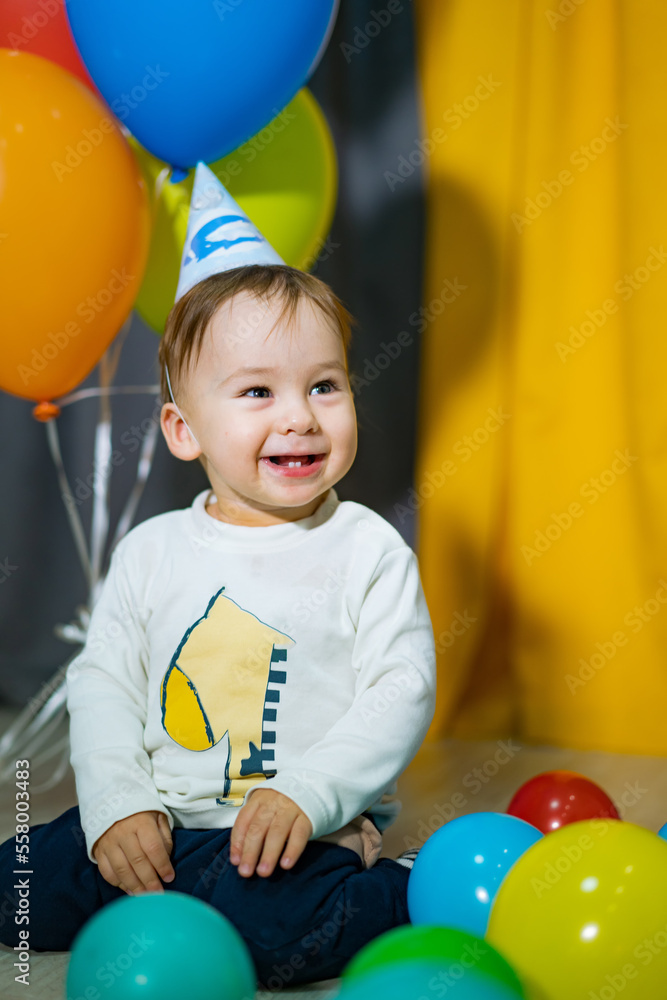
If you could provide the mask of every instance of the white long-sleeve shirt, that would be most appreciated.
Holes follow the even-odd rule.
[[[255,788],[272,787],[294,800],[313,824],[312,840],[336,831],[366,810],[383,831],[402,808],[395,798],[396,780],[419,749],[435,710],[435,641],[414,552],[384,518],[360,503],[339,500],[333,487],[312,517],[264,527],[232,525],[215,519],[204,506],[215,497],[209,489],[198,494],[191,507],[155,516],[132,529],[117,546],[99,598],[93,610],[86,645],[67,670],[67,700],[70,717],[71,758],[89,859],[96,840],[115,822],[139,811],[158,810],[166,813],[171,827],[226,828]]]

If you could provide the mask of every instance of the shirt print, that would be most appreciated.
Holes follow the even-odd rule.
[[[286,682],[287,670],[278,668],[278,664],[286,664],[287,650],[295,645],[295,640],[243,608],[225,594],[223,586],[211,599],[204,614],[187,629],[161,682],[160,695],[163,728],[174,741],[186,749],[201,752],[227,740],[227,758],[222,796],[216,799],[217,804],[240,807],[248,788],[262,778],[275,775],[275,726],[281,686]]]

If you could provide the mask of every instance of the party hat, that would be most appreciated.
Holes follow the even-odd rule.
[[[196,169],[187,229],[176,296],[177,300],[200,281],[213,274],[250,264],[286,264],[259,231],[206,164],[199,160]]]

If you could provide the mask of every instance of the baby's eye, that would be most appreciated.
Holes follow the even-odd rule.
[[[320,382],[315,388],[317,388],[322,385],[326,385],[330,386],[332,391],[337,389],[338,388],[336,384],[329,380],[325,380],[327,381]],[[331,393],[327,393],[325,394],[329,394]]]
[[[270,392],[267,387],[262,387],[256,386],[245,391],[242,395],[247,396],[251,393],[260,392]],[[329,380],[324,381],[319,383],[314,387],[315,389],[321,386],[330,386],[331,391],[335,391],[338,387],[335,383]],[[266,397],[261,397],[251,396],[251,398],[264,398]],[[329,392],[324,394],[330,394]]]

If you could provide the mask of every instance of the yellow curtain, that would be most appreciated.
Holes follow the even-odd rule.
[[[666,5],[643,0],[415,0],[424,113],[423,135],[404,151],[386,181],[396,189],[423,160],[427,176],[427,270],[424,294],[418,456],[412,505],[418,516],[417,550],[437,643],[439,675],[438,708],[428,738],[449,735],[480,738],[512,734],[529,741],[634,753],[667,754],[667,171]]]

